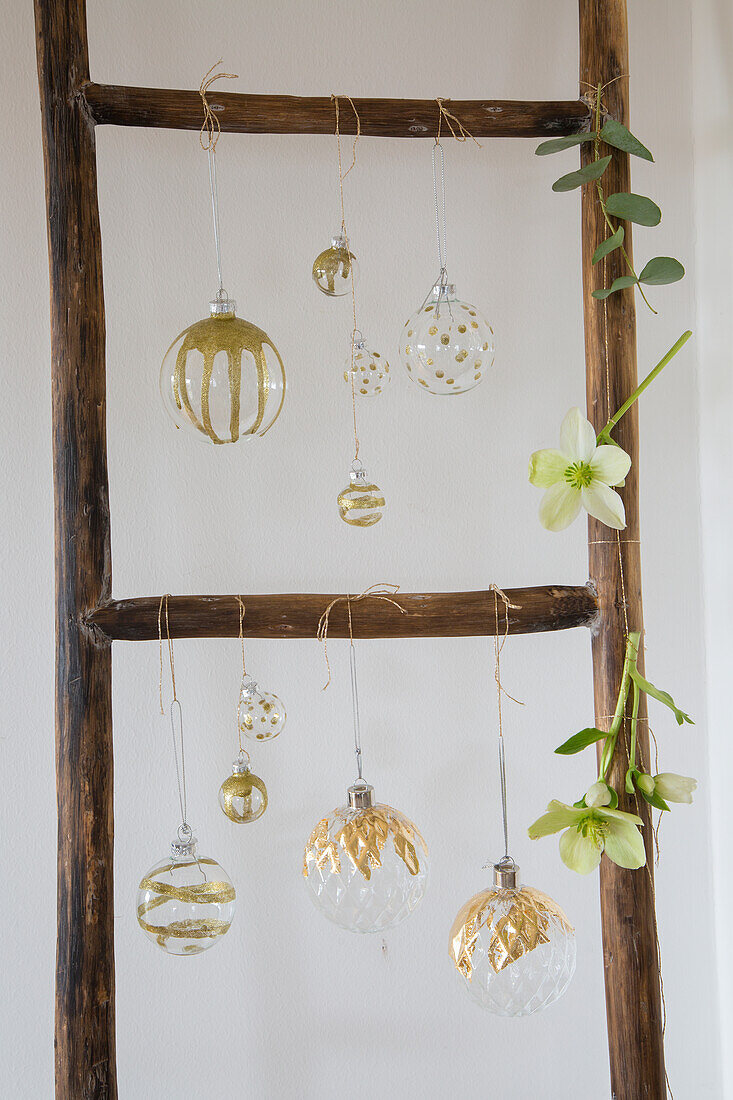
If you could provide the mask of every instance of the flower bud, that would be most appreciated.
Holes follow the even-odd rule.
[[[697,788],[697,783],[695,779],[671,773],[661,773],[654,777],[655,789],[665,801],[690,804],[693,800],[692,793]]]
[[[585,795],[585,800],[586,806],[595,808],[609,805],[612,799],[611,791],[606,783],[601,780],[597,780],[588,790]]]
[[[643,793],[649,795],[653,794],[655,790],[655,780],[650,775],[642,773],[636,776],[636,784],[639,790]]]

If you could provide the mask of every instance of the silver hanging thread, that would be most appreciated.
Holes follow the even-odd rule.
[[[432,160],[436,225],[436,235],[439,266],[439,285],[443,286],[447,285],[447,252],[445,186],[444,152],[440,140],[436,138],[432,151]],[[440,160],[440,189],[438,185],[438,174],[436,162],[436,154],[439,150]],[[441,211],[442,213],[442,236],[441,233]]]
[[[354,748],[357,765],[358,781],[363,783],[363,772],[360,727],[360,719],[356,661],[356,652],[353,637],[351,613],[351,600],[348,596],[347,601],[350,642],[349,650],[353,722],[354,730]]]
[[[515,607],[501,589],[492,584],[489,589],[494,595],[495,624],[494,641],[495,668],[494,673],[497,692],[498,740],[498,754],[504,847],[503,861],[512,861],[509,852],[507,796],[505,744],[503,730],[502,695],[523,706],[523,703],[508,694],[502,685],[500,671],[500,656],[507,639],[509,631],[509,609]],[[499,622],[498,601],[500,597],[504,604],[505,627],[501,643],[499,639]]]
[[[213,223],[218,279],[218,297],[224,299],[226,295],[223,285],[220,236],[218,190],[216,168],[216,153],[215,144],[210,144],[207,151],[208,155],[209,176]]]
[[[181,705],[177,695],[173,647],[169,622],[169,593],[161,595],[158,616],[159,654],[159,691],[160,713],[164,715],[163,700],[163,633],[162,628],[163,610],[165,606],[165,625],[171,680],[172,698],[169,710],[181,816],[181,824],[178,831],[180,839],[190,839],[192,832],[187,822],[187,799],[183,723]],[[180,744],[180,767],[176,732],[176,725],[174,715],[177,708]]]

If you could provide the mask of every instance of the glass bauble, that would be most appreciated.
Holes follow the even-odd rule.
[[[353,372],[354,392],[361,396],[369,396],[381,393],[383,389],[391,379],[389,362],[377,352],[370,350],[362,337],[357,337],[353,343],[353,354],[347,360],[343,378],[350,383]]]
[[[455,395],[472,389],[481,382],[494,362],[494,340],[493,329],[474,306],[457,298],[453,284],[437,284],[417,314],[405,324],[400,341],[399,353],[410,378],[427,392],[437,395]]]
[[[332,239],[331,246],[319,254],[313,263],[312,274],[314,282],[323,293],[330,297],[336,297],[346,295],[351,289],[352,274],[355,282],[358,275],[358,265],[355,257],[348,247],[346,239],[342,233]]]
[[[284,727],[286,720],[286,712],[281,700],[274,694],[260,691],[257,683],[251,676],[245,675],[241,683],[239,709],[239,728],[247,736],[254,740],[260,741],[271,740],[278,736]]]
[[[341,519],[350,526],[369,527],[375,524],[382,518],[385,498],[377,485],[369,482],[366,470],[361,464],[354,463],[350,475],[350,483],[338,496],[337,501]]]
[[[231,775],[222,783],[219,793],[219,803],[222,810],[230,820],[238,824],[256,821],[264,814],[268,803],[267,791],[264,781],[252,772],[245,754],[243,751],[233,763]]]
[[[137,899],[137,915],[140,926],[149,938],[167,953],[175,955],[193,955],[203,952],[218,942],[229,929],[234,915],[236,892],[228,876],[216,860],[196,854],[196,841],[189,833],[171,845],[171,855],[156,863],[140,882]]]
[[[305,848],[303,872],[311,899],[322,914],[334,923],[353,932],[368,933],[380,932],[397,924],[410,915],[425,894],[428,876],[427,847],[416,827],[406,816],[389,806],[372,802],[372,786],[357,784],[349,789],[349,805],[335,810],[316,825]]]
[[[551,898],[536,889],[518,884],[514,874],[514,886],[495,885],[479,893],[469,900],[458,913],[451,930],[449,952],[462,984],[475,1002],[495,1015],[511,1017],[529,1015],[546,1007],[560,998],[568,987],[575,971],[576,957],[575,933],[563,911]],[[500,864],[496,866],[499,882],[504,874]]]
[[[166,353],[160,370],[160,389],[165,408],[178,428],[188,428],[200,438],[214,444],[231,443],[268,432],[281,411],[285,395],[286,381],[283,363],[275,346],[265,332],[253,324],[236,316],[234,300],[218,296],[210,305],[210,316],[193,324],[175,339]]]

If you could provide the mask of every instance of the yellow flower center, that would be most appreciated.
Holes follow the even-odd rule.
[[[589,486],[593,480],[594,475],[590,464],[586,462],[575,462],[567,467],[564,472],[564,479],[574,488],[581,489]]]
[[[591,815],[581,820],[578,825],[578,830],[584,838],[591,839],[595,846],[602,849],[605,845],[605,839],[610,829],[610,823],[594,815]]]

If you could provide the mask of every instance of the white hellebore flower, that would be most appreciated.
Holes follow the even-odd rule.
[[[692,793],[697,787],[697,781],[693,778],[683,776],[673,773],[662,773],[654,776],[654,791],[658,794],[667,802],[671,802],[691,804],[693,800]]]
[[[578,407],[569,410],[563,421],[560,432],[560,450],[548,449],[537,451],[531,456],[529,466],[529,480],[533,485],[546,490],[539,511],[541,524],[549,530],[558,531],[567,527],[577,516],[582,505],[588,513],[610,527],[619,530],[626,526],[624,505],[619,495],[610,487],[622,484],[631,466],[631,458],[621,448],[611,445],[596,446],[596,434],[591,424],[582,414]]]

